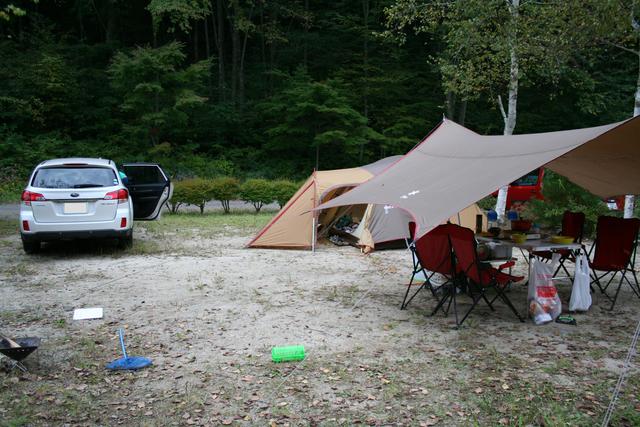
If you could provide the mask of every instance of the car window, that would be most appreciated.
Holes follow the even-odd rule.
[[[533,186],[537,185],[538,181],[538,177],[539,175],[538,170],[535,170],[523,176],[517,180],[511,183],[511,185],[516,186]]]
[[[126,164],[123,168],[125,172],[129,179],[130,183],[138,185],[145,184],[154,184],[165,183],[166,179],[157,166],[126,166]]]
[[[47,167],[38,169],[32,181],[32,186],[39,188],[57,188],[55,189],[65,188],[69,189],[74,188],[85,188],[108,187],[118,185],[118,181],[113,169],[98,167]]]

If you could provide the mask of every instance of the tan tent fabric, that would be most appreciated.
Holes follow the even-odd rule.
[[[313,174],[279,212],[256,236],[247,246],[257,248],[310,249],[314,243],[313,226],[313,214],[312,209],[323,201],[331,200],[349,191],[359,184],[370,179],[376,174],[381,173],[404,156],[392,156],[362,167],[338,170],[320,171]],[[412,221],[412,217],[402,209],[396,209],[392,206],[359,204],[361,205],[338,206],[323,210],[318,215],[316,224],[320,224],[319,233],[326,233],[333,222],[346,213],[361,220],[361,226],[353,235],[360,239],[359,245],[373,249],[376,244],[400,240],[408,237],[408,222]],[[482,212],[475,204],[460,212],[463,225],[473,228],[475,224],[475,215]],[[451,218],[452,222],[457,223],[458,214]]]
[[[401,209],[388,205],[368,205],[364,218],[353,234],[358,239],[358,245],[364,247],[368,248],[367,252],[375,248],[376,242],[377,244],[409,238],[409,230],[408,223],[414,220],[408,213]],[[476,216],[481,214],[482,220],[482,230],[487,231],[488,220],[485,213],[475,203],[463,209],[459,214],[454,215],[444,222],[448,222],[470,228],[475,230],[476,222]]]
[[[634,118],[565,154],[546,165],[550,169],[562,175],[596,195],[604,198],[612,196],[627,194],[640,194],[640,172],[638,151],[640,151],[640,118]]]
[[[258,234],[247,246],[257,248],[275,248],[308,249],[312,247],[314,242],[313,227],[313,214],[312,209],[319,204],[321,200],[330,200],[332,195],[353,187],[371,178],[372,174],[362,168],[352,168],[348,169],[315,172],[286,204],[281,210]],[[323,215],[323,221],[330,221],[340,210],[337,208]]]
[[[640,195],[640,170],[637,166],[640,156],[640,145],[637,140],[640,133],[640,117],[621,122],[592,128],[547,133],[504,136],[483,136],[446,119],[423,141],[405,156],[383,172],[345,194],[321,205],[316,209],[324,209],[337,206],[369,203],[394,206],[405,210],[413,216],[418,226],[417,237],[422,236],[444,220],[505,184],[513,181],[527,172],[547,164],[551,168],[598,195],[606,196],[624,193]]]
[[[285,205],[281,210],[248,245],[251,247],[272,247],[295,248],[302,249],[311,247],[313,239],[313,214],[309,211],[317,205],[316,194],[316,184],[314,176],[311,176]]]

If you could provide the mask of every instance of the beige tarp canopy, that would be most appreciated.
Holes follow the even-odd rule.
[[[392,206],[404,210],[415,219],[418,226],[417,236],[421,236],[446,219],[505,184],[513,181],[531,170],[544,166],[562,175],[591,192],[603,198],[623,194],[640,194],[640,117],[621,122],[597,127],[547,133],[504,136],[483,136],[446,119],[424,140],[406,155],[383,172],[345,194],[320,205],[318,209],[334,208],[339,206],[369,203]]]
[[[392,156],[363,167],[315,172],[300,188],[281,210],[254,238],[247,246],[257,248],[276,248],[307,249],[312,248],[317,238],[329,232],[333,223],[346,213],[361,224],[352,235],[358,239],[358,244],[371,250],[377,244],[405,239],[408,235],[408,224],[412,219],[405,210],[383,205],[378,206],[366,203],[330,208],[318,213],[314,227],[314,208],[320,204],[345,194],[353,188],[381,173],[404,156]],[[473,203],[458,214],[454,212],[450,220],[456,224],[460,218],[461,224],[471,228],[475,227],[476,215],[483,215],[483,227],[486,228],[486,215]]]

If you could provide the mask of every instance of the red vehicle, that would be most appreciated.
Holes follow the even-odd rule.
[[[510,210],[514,202],[525,202],[533,198],[543,200],[542,190],[544,174],[544,168],[539,168],[523,176],[510,184],[507,195],[506,210]],[[491,195],[497,198],[498,190]]]
[[[625,196],[615,196],[617,197],[613,197],[605,199],[605,202],[610,210],[620,210],[620,211],[624,210],[625,202]]]

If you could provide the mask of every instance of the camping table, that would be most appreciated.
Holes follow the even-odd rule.
[[[528,272],[527,279],[530,275],[531,265],[531,261],[535,256],[535,252],[540,252],[544,251],[557,252],[561,250],[569,250],[573,252],[576,257],[579,256],[582,247],[579,243],[561,244],[552,242],[545,239],[529,240],[522,243],[517,243],[509,239],[500,239],[478,236],[475,238],[481,242],[492,242],[518,248],[528,253]]]
[[[579,243],[563,244],[557,244],[545,239],[529,240],[522,243],[517,243],[509,239],[499,239],[477,236],[476,239],[482,242],[492,242],[512,246],[528,252],[528,265],[527,282],[524,283],[527,285],[530,278],[531,270],[531,261],[535,256],[535,252],[549,251],[553,252],[557,252],[561,250],[571,250],[576,258],[581,254],[582,247]]]

